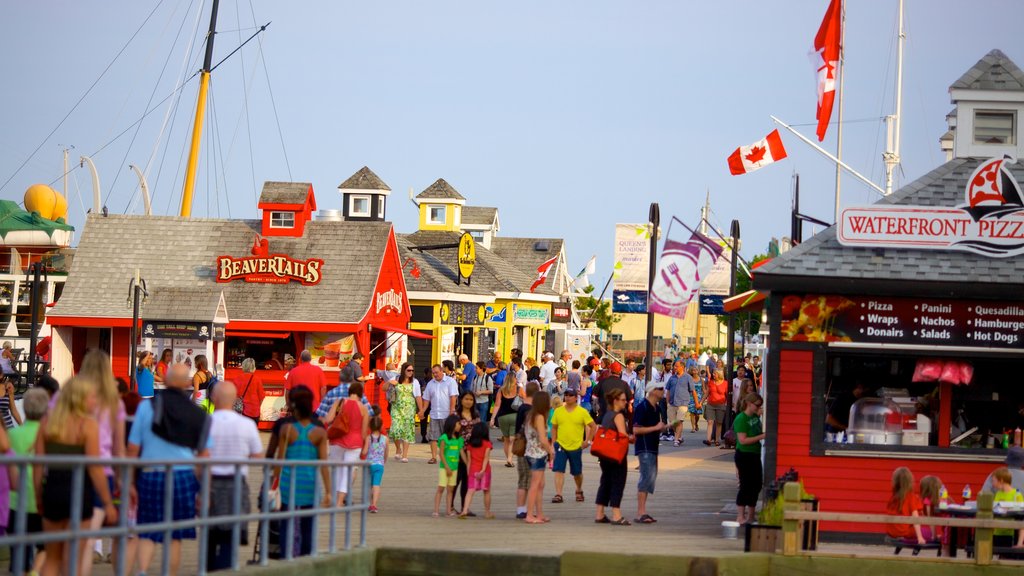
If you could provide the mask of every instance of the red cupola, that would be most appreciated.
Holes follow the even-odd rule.
[[[312,214],[317,210],[314,193],[311,183],[281,182],[266,181],[264,184],[257,207],[262,211],[262,235],[266,237],[303,237],[305,224],[312,219]]]

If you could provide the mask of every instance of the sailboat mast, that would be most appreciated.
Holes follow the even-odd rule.
[[[905,35],[903,23],[904,5],[903,0],[898,0],[898,26],[897,53],[895,111],[893,115],[887,117],[888,141],[888,148],[883,155],[886,170],[885,181],[885,195],[891,194],[893,186],[893,172],[900,162],[901,128],[902,93],[903,61]]]
[[[840,28],[838,69],[839,79],[839,85],[837,95],[838,116],[837,121],[837,150],[836,155],[837,161],[835,179],[835,213],[834,222],[838,223],[840,219],[840,191],[842,168],[841,169],[843,122],[843,104],[845,73],[844,72],[845,50],[845,2],[840,4]]]
[[[191,211],[197,166],[200,149],[206,102],[212,64],[214,42],[219,0],[213,0],[208,34],[206,40],[206,49],[203,67],[201,71],[197,104],[189,156],[180,212],[180,216],[189,218]]]

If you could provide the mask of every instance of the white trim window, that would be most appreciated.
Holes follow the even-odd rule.
[[[290,211],[272,211],[270,215],[270,228],[294,228],[295,224],[295,213]]]
[[[973,136],[975,144],[1016,145],[1016,115],[1014,111],[996,110],[976,110],[974,120],[974,132]]]
[[[349,216],[356,217],[371,217],[371,197],[368,195],[351,195],[349,198]]]
[[[427,220],[429,224],[445,224],[446,220],[446,207],[443,205],[428,205],[427,210]]]

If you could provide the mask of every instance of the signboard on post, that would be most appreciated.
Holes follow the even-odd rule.
[[[616,224],[615,233],[615,246],[613,274],[614,284],[612,303],[613,312],[622,313],[646,313],[650,254],[650,245],[651,231],[649,225],[645,224]]]

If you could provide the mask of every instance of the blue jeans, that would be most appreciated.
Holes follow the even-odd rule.
[[[654,493],[658,469],[657,468],[658,454],[646,452],[637,455],[640,466],[640,478],[638,484],[638,492]]]

